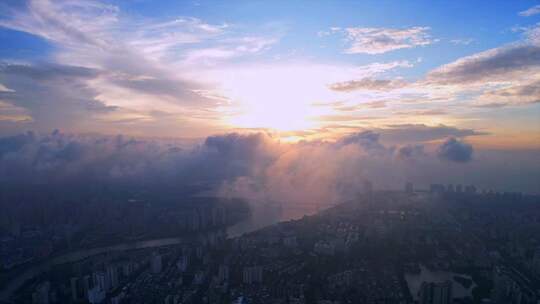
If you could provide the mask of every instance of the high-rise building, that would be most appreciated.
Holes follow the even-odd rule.
[[[410,194],[411,193],[415,192],[414,191],[413,183],[411,182],[407,182],[405,185],[405,192]]]
[[[419,294],[419,304],[452,304],[452,281],[447,281],[441,283],[423,282]]]
[[[185,272],[187,269],[189,265],[189,260],[188,255],[183,254],[179,259],[176,264],[177,268],[182,272]]]
[[[49,304],[50,302],[49,293],[50,295],[50,282],[49,284],[48,280],[37,285],[36,289],[35,290],[32,295],[32,303],[35,304]]]
[[[245,284],[249,284],[262,283],[263,279],[263,271],[261,266],[252,266],[248,267],[244,267],[243,272],[243,283]]]
[[[115,288],[118,287],[119,281],[118,269],[114,266],[112,265],[107,267],[106,271],[108,279],[109,283],[110,281],[111,288]]]
[[[363,190],[364,194],[371,195],[373,191],[373,183],[369,180],[365,180],[363,186]]]
[[[469,185],[465,187],[465,193],[470,194],[475,194],[477,190],[475,186],[473,185]]]
[[[430,193],[436,194],[440,194],[445,192],[445,186],[441,184],[431,184],[430,187]]]
[[[72,277],[70,280],[71,296],[73,301],[78,301],[82,296],[82,287],[81,280],[77,277]]]
[[[162,259],[161,255],[158,254],[160,253],[154,252],[151,257],[150,260],[150,264],[152,273],[157,274],[161,272],[162,268]]]
[[[96,285],[88,291],[88,302],[92,304],[95,304],[102,303],[105,298],[106,294],[104,290],[100,289],[100,286]]]
[[[492,302],[496,304],[537,304],[539,300],[536,294],[535,288],[529,279],[515,269],[501,266],[494,267],[493,276],[493,287],[491,297]]]
[[[101,271],[96,271],[98,272],[93,273],[93,284],[95,288],[96,286],[99,290],[106,291],[111,287],[109,279],[105,273]]]
[[[229,277],[229,266],[225,265],[221,265],[219,266],[218,275],[218,279],[221,283],[222,282],[228,281]]]
[[[535,252],[533,258],[533,266],[534,270],[538,276],[539,274],[540,276],[540,247],[538,247]]]
[[[222,206],[218,206],[214,208],[212,208],[212,225],[214,226],[218,226],[226,224],[226,210]]]
[[[81,278],[83,291],[83,297],[86,298],[87,298],[88,295],[88,291],[93,287],[93,283],[92,279],[90,275],[86,275]]]

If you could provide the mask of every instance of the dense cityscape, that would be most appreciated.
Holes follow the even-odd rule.
[[[219,206],[208,212],[193,212],[189,218],[178,217],[179,222],[185,222],[184,230],[190,232],[171,242],[121,248],[110,248],[70,261],[52,263],[12,291],[5,303],[113,303],[322,303],[416,303],[423,304],[464,303],[537,304],[540,299],[540,221],[539,197],[513,193],[480,192],[473,186],[432,184],[428,191],[415,190],[412,183],[407,183],[403,191],[374,191],[371,182],[365,182],[363,193],[355,199],[298,219],[280,222],[236,237],[227,237],[227,209]],[[2,239],[3,270],[24,268],[24,261],[18,267],[10,264],[12,253],[25,250],[23,244],[34,236],[24,227],[10,230]],[[40,252],[41,256],[31,256],[37,261],[48,258],[43,253],[42,245],[36,242],[34,252]],[[4,290],[11,283],[4,278],[3,284]]]

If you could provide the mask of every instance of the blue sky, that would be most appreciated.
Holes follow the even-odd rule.
[[[269,130],[288,140],[336,138],[358,130],[408,128],[413,132],[420,126],[436,130],[441,127],[475,131],[467,140],[488,148],[523,149],[540,148],[540,45],[540,3],[536,1],[180,1],[54,1],[5,1],[0,7],[0,125],[3,134],[32,130],[46,132],[57,128],[76,133],[123,133],[142,136],[203,137],[211,134],[243,130]]]

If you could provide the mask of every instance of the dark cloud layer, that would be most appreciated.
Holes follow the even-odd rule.
[[[417,158],[425,157],[426,155],[425,149],[423,145],[414,145],[408,144],[410,145],[406,145],[399,147],[396,151],[396,157],[399,159],[404,160],[419,159]]]
[[[368,131],[352,134],[334,142],[317,141],[293,143],[284,143],[265,133],[213,135],[199,144],[186,145],[179,141],[165,140],[147,140],[116,136],[69,135],[56,131],[46,135],[28,133],[0,138],[0,182],[19,184],[94,185],[98,184],[113,185],[151,190],[166,187],[172,189],[192,185],[208,185],[219,195],[227,197],[241,197],[256,205],[265,202],[279,202],[286,206],[317,204],[322,206],[353,198],[359,193],[365,180],[369,179],[380,189],[400,189],[407,180],[422,186],[435,181],[461,183],[487,180],[492,185],[505,185],[506,178],[500,175],[500,180],[493,180],[491,172],[500,166],[501,158],[496,155],[492,160],[481,155],[472,158],[473,146],[451,137],[434,151],[419,143],[411,143],[399,146],[390,146],[380,142],[385,136],[374,131]],[[505,169],[507,173],[520,176],[520,180],[534,180],[534,176],[540,171],[534,163],[534,157],[526,156],[524,161],[532,162],[524,170],[518,166]],[[526,187],[532,192],[537,185],[532,183]]]
[[[115,107],[108,107],[96,99],[98,93],[88,85],[87,81],[92,80],[100,74],[98,70],[82,67],[53,64],[30,65],[12,64],[1,64],[0,69],[0,82],[11,90],[7,92],[0,92],[0,99],[26,110],[35,122],[36,127],[47,129],[59,124],[68,126],[75,126],[92,118],[93,114],[113,111]]]
[[[438,149],[437,153],[440,158],[444,160],[452,161],[453,162],[464,163],[468,162],[472,160],[473,152],[473,147],[469,144],[454,138],[448,138]]]

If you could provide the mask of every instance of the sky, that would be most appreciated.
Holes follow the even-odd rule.
[[[313,162],[306,174],[325,157],[350,155],[342,148],[353,143],[361,147],[363,156],[381,154],[392,162],[403,157],[431,154],[429,170],[400,171],[400,177],[380,177],[381,184],[415,178],[425,183],[442,172],[456,171],[455,180],[481,170],[473,181],[493,180],[494,171],[516,161],[510,173],[528,185],[520,187],[517,183],[509,188],[536,192],[539,186],[540,112],[540,2],[523,0],[463,1],[183,1],[8,0],[0,2],[0,135],[5,137],[3,151],[19,151],[23,145],[31,157],[42,157],[29,152],[36,143],[50,143],[59,133],[87,148],[88,140],[77,136],[96,134],[200,141],[204,150],[217,134],[226,142],[249,142],[265,147],[263,155],[272,155],[273,165],[300,167],[309,160],[298,158],[300,151],[309,152]],[[320,179],[332,180],[347,165],[334,163],[330,174]],[[504,187],[505,178],[484,183],[486,187]],[[225,134],[258,134],[239,139]],[[28,130],[45,137],[23,137]],[[69,145],[64,142],[55,146],[61,153]],[[295,149],[284,151],[283,143],[293,143]],[[280,170],[256,167],[267,174]],[[259,155],[261,148],[240,155]],[[277,146],[269,149],[268,135]]]

